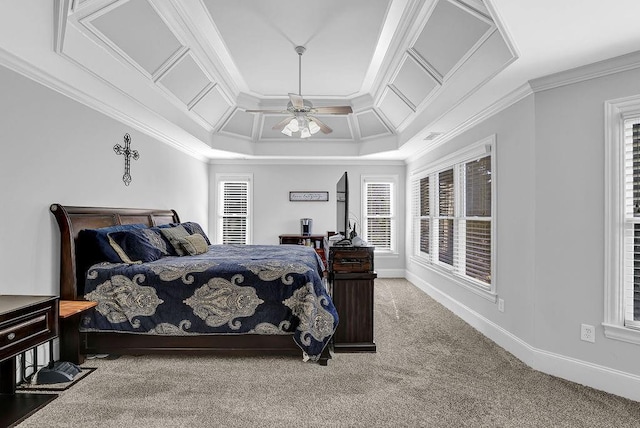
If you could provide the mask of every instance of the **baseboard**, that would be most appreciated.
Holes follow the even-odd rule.
[[[640,376],[596,364],[539,349],[534,347],[470,308],[462,304],[407,270],[404,277],[484,335],[532,368],[541,372],[636,401],[640,401]]]
[[[379,278],[405,278],[405,270],[403,269],[376,269],[376,272]]]

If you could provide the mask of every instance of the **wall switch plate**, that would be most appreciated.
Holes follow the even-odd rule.
[[[500,312],[504,312],[504,299],[499,298],[498,301],[498,309]]]
[[[594,343],[595,341],[595,330],[594,326],[585,324],[581,324],[581,340]]]

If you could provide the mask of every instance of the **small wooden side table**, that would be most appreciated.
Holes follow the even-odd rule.
[[[82,301],[60,300],[59,305],[60,337],[60,360],[82,365],[85,359],[85,355],[80,353],[80,338],[79,327],[80,315],[84,312],[96,306],[98,302],[92,301]]]

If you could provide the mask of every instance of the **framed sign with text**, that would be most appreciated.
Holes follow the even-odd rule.
[[[289,200],[296,202],[308,202],[329,201],[329,191],[289,191]]]

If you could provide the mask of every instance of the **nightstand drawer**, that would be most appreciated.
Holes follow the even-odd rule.
[[[37,308],[32,308],[17,316],[0,321],[0,361],[5,359],[56,336],[57,332],[57,302],[54,300],[41,305]]]

